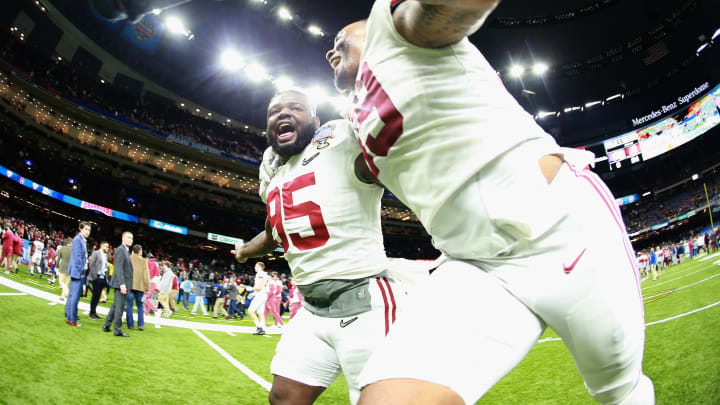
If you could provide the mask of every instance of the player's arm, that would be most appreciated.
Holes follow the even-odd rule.
[[[376,184],[384,188],[384,186],[377,178],[368,167],[362,154],[359,154],[356,158],[354,164],[354,171],[356,176],[361,182],[369,184]]]
[[[230,252],[234,254],[237,261],[243,264],[249,258],[263,256],[275,250],[276,244],[272,236],[272,230],[268,219],[266,217],[265,229],[247,243],[237,243],[234,250]]]
[[[454,44],[477,31],[497,5],[500,0],[407,0],[398,5],[393,14],[394,25],[399,33],[409,42],[417,46],[428,48],[439,48]]]

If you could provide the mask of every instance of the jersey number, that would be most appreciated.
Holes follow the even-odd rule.
[[[307,216],[314,232],[313,236],[303,237],[298,233],[288,234],[297,249],[302,251],[320,247],[325,245],[329,239],[329,233],[323,218],[320,206],[311,201],[293,204],[293,192],[312,186],[316,184],[314,171],[298,177],[291,181],[284,183],[282,187],[282,198],[280,198],[280,188],[276,187],[268,193],[267,204],[268,219],[271,226],[275,228],[282,241],[283,250],[288,251],[288,236],[284,229],[282,215],[288,220]],[[270,207],[274,204],[272,216]]]
[[[357,133],[361,124],[368,118],[372,111],[376,109],[380,119],[384,124],[381,130],[374,137],[368,133],[366,143],[367,149],[358,138],[365,159],[369,167],[376,177],[380,172],[374,162],[374,156],[387,156],[389,150],[403,133],[403,116],[397,109],[370,69],[366,61],[361,68],[361,79],[366,89],[366,96],[361,105],[354,108],[353,115],[353,122]]]

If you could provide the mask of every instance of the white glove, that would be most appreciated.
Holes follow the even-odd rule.
[[[271,146],[264,151],[263,157],[259,171],[259,177],[260,181],[259,194],[264,203],[266,201],[266,195],[267,189],[271,180],[283,162],[281,157],[275,153]]]

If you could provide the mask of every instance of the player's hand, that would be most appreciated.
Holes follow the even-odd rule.
[[[120,290],[121,294],[127,294],[127,290],[125,286],[124,285],[120,287]]]
[[[244,256],[242,252],[243,252],[244,243],[238,241],[235,245],[235,249],[230,251],[235,257],[236,260],[240,263],[245,263],[248,259],[248,257]]]

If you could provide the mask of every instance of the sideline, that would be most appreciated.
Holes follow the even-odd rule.
[[[246,326],[232,325],[214,324],[163,318],[158,322],[154,316],[145,316],[144,320],[146,324],[158,324],[162,326],[171,326],[189,329],[248,334],[253,334],[256,330],[255,326]],[[12,280],[0,274],[0,284],[18,291],[25,294],[30,295],[49,301],[48,305],[65,305],[65,302],[61,301],[59,296]],[[78,311],[89,311],[90,307],[89,303],[80,301],[78,307]],[[98,306],[96,311],[100,314],[105,315],[109,312],[109,308]],[[275,334],[281,334],[283,330],[278,330]]]
[[[238,361],[228,353],[196,329],[192,329],[195,334],[197,335],[215,350],[223,357],[227,360],[237,368],[244,374],[263,388],[269,392],[271,388],[271,384],[255,373],[243,364]]]

